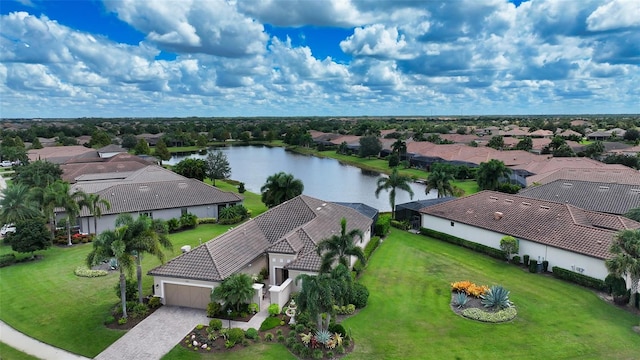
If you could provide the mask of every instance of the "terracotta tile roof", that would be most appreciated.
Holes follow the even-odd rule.
[[[101,197],[109,201],[112,209],[103,211],[103,215],[124,213],[139,212],[194,206],[215,204],[234,203],[242,201],[241,197],[236,194],[222,191],[195,179],[180,179],[182,180],[151,182],[141,182],[119,183],[97,192]],[[79,216],[89,216],[88,210],[84,207]]]
[[[620,184],[572,180],[557,180],[546,184],[527,188],[520,191],[519,195],[527,197],[570,204],[580,208],[588,210],[621,215],[627,213],[629,210],[640,207],[640,186],[636,185]]]
[[[640,172],[636,170],[629,168],[624,169],[604,167],[605,168],[561,168],[531,176],[527,178],[527,185],[531,185],[535,183],[540,184],[546,184],[560,179],[567,180],[576,180],[609,183],[614,183],[636,185],[640,185]]]
[[[96,155],[94,157],[98,158],[97,152],[95,149],[87,148],[83,146],[54,146],[52,147],[45,147],[41,149],[36,149],[28,150],[27,154],[30,161],[45,160],[57,164],[62,164],[75,157],[90,154]]]
[[[92,173],[80,176],[76,178],[75,183],[72,187],[72,190],[81,190],[87,193],[95,193],[116,185],[126,183],[139,183],[183,180],[188,178],[156,165],[149,165],[135,171],[123,172],[101,173]],[[127,167],[120,163],[116,163],[112,165],[119,165],[121,169]],[[108,165],[103,168],[109,168],[110,163],[103,164]],[[132,162],[128,164],[136,164],[138,163]]]
[[[241,269],[258,257],[266,253],[298,254],[298,258],[287,267],[309,271],[318,271],[320,264],[319,259],[315,251],[318,242],[340,231],[340,218],[347,218],[347,231],[356,228],[366,231],[370,228],[372,220],[353,209],[306,196],[301,195],[274,208],[209,241],[190,252],[184,254],[150,271],[149,275],[165,276],[213,281],[220,281]],[[201,267],[214,267],[214,270],[200,271]],[[191,256],[197,250],[195,256]]]
[[[597,258],[605,259],[610,257],[609,246],[617,231],[623,229],[640,229],[640,223],[620,216],[587,211],[570,205],[489,191],[483,191],[479,193],[422,209],[422,213],[516,237],[548,245]],[[502,213],[497,220],[496,212]]]
[[[580,157],[564,157],[558,158],[540,155],[540,159],[543,161],[534,161],[516,166],[514,168],[526,170],[534,174],[541,174],[562,169],[577,168],[588,168],[595,169],[599,168],[614,169],[630,169],[624,165],[612,164],[606,164],[599,161],[588,158]]]
[[[70,163],[59,165],[63,171],[62,179],[70,183],[75,183],[77,178],[87,174],[111,173],[120,172],[132,172],[154,164],[135,155],[122,153],[107,159],[99,158],[92,159],[82,162]]]

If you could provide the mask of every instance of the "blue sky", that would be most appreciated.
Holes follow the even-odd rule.
[[[1,0],[0,5],[0,117],[22,117],[275,116],[341,116],[640,113],[640,0],[543,0],[539,1],[475,0],[424,1],[414,0],[161,0],[64,0]]]

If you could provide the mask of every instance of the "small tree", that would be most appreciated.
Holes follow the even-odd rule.
[[[138,142],[134,148],[134,153],[137,155],[149,155],[151,152],[150,148],[146,140],[140,138]]]
[[[162,139],[159,139],[155,147],[154,154],[154,155],[162,161],[166,161],[170,159],[171,158],[171,154],[168,149],[165,143]]]
[[[634,304],[638,308],[639,299],[638,292],[638,288],[640,281],[640,230],[636,229],[634,230],[623,230],[617,233],[611,245],[610,250],[613,257],[605,261],[605,264],[609,273],[619,277],[628,275],[631,281],[631,293],[635,299]]]
[[[228,178],[231,174],[231,169],[226,155],[221,151],[214,151],[208,153],[206,160],[206,171],[207,177],[213,181],[213,185],[215,186],[215,180]]]
[[[10,236],[10,243],[13,250],[22,253],[32,253],[39,250],[44,250],[50,247],[52,243],[52,239],[51,234],[47,228],[43,218],[39,217],[22,221],[16,223],[16,233]]]
[[[513,237],[508,235],[503,237],[500,241],[500,249],[506,253],[507,260],[510,260],[512,254],[517,254],[519,251],[518,241]]]
[[[369,158],[372,156],[377,156],[382,149],[382,145],[380,141],[377,137],[373,136],[365,136],[360,138],[359,142],[360,144],[360,149],[359,153],[361,157],[365,157]]]
[[[250,302],[254,294],[253,281],[249,275],[242,273],[237,273],[230,276],[226,279],[217,287],[211,292],[211,301],[215,302],[220,301],[224,301],[228,307],[234,307],[239,313],[240,309],[240,305],[245,304]]]

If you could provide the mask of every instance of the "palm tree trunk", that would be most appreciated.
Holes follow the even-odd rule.
[[[98,232],[97,231],[97,218],[95,214],[93,215],[94,219],[94,233],[97,237]]]
[[[71,235],[70,219],[69,221],[68,219],[67,224],[67,228],[68,242],[68,246],[72,246]]]
[[[137,270],[136,268],[137,277],[138,291],[139,303],[143,304],[143,300],[142,279],[142,275],[141,258],[141,254],[139,251],[136,255],[136,260]]]
[[[317,327],[318,331],[322,330],[323,328],[323,326],[322,313],[318,313],[317,318]]]
[[[126,280],[124,272],[122,267],[120,267],[120,291],[121,297],[122,313],[122,317],[126,319],[127,318],[126,299]]]

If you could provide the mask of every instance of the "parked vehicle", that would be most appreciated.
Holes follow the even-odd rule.
[[[0,230],[0,236],[6,236],[6,234],[10,233],[14,233],[16,232],[16,228],[14,224],[4,224]]]
[[[5,167],[9,167],[13,166],[13,163],[10,161],[5,160],[0,163],[0,166]]]

